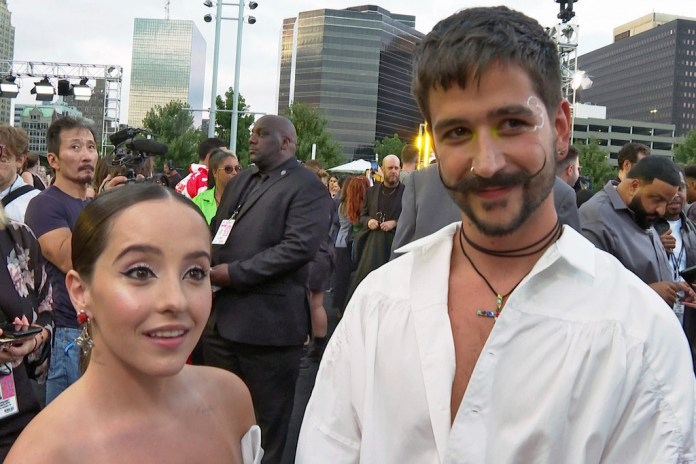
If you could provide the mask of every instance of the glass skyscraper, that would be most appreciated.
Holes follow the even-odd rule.
[[[342,147],[343,153],[349,158],[372,157],[374,141],[396,134],[408,142],[416,136],[421,118],[417,105],[410,92],[413,53],[417,42],[424,36],[415,29],[415,16],[394,14],[377,6],[365,5],[340,10],[326,9],[302,12],[295,18],[285,19],[283,23],[278,101],[279,115],[294,101],[316,108],[329,119],[328,130]]]
[[[136,17],[134,27],[129,102],[128,124],[133,127],[142,127],[142,121],[148,111],[156,105],[163,106],[173,100],[180,100],[195,108],[202,108],[204,86],[206,47],[205,41],[193,22],[189,20],[144,19]]]
[[[8,9],[6,0],[0,0],[0,60],[14,60],[14,49],[15,29],[11,23],[11,13]],[[11,99],[7,98],[0,98],[0,124],[9,124],[11,120]]]

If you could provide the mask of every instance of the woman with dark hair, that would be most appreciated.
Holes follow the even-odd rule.
[[[331,175],[328,180],[328,188],[332,198],[334,198],[341,192],[341,188],[342,188],[338,177],[334,175]]]
[[[21,177],[27,185],[31,185],[38,190],[43,190],[46,188],[46,184],[39,170],[40,165],[39,160],[39,155],[34,152],[28,152],[25,157],[24,163],[22,167]]]
[[[346,298],[350,283],[350,276],[353,269],[352,253],[353,237],[354,231],[360,228],[360,212],[369,184],[368,179],[362,175],[345,180],[342,188],[338,213],[340,228],[335,242],[336,254],[336,262],[333,299],[333,306],[340,318],[346,304]]]
[[[54,400],[29,424],[12,449],[5,463],[118,462],[214,462],[259,463],[261,458],[260,437],[248,389],[238,377],[224,370],[207,367],[186,365],[187,358],[199,338],[210,313],[212,297],[210,278],[210,241],[208,228],[201,213],[189,200],[169,189],[144,182],[113,189],[99,196],[81,212],[71,239],[73,270],[67,274],[66,285],[83,330],[76,342],[90,357],[86,370],[80,379]]]
[[[210,155],[209,165],[208,186],[207,190],[197,195],[193,198],[193,202],[200,208],[209,225],[217,210],[223,192],[228,183],[241,171],[241,167],[238,162],[236,155],[225,149],[217,149]]]
[[[2,394],[0,401],[0,461],[3,461],[11,446],[28,423],[40,411],[40,402],[32,388],[30,379],[39,379],[47,368],[52,330],[52,295],[50,283],[48,282],[38,242],[28,227],[21,223],[5,219],[3,209],[0,205],[0,253],[4,264],[0,270],[0,316],[2,321],[16,323],[20,326],[32,325],[44,328],[38,334],[5,343],[0,343],[0,390]],[[5,338],[0,329],[0,340]]]

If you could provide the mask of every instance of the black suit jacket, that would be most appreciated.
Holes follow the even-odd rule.
[[[304,168],[293,157],[269,173],[269,177],[245,198],[245,193],[258,175],[258,168],[254,167],[241,172],[225,189],[216,215],[210,225],[214,235],[222,220],[230,218],[236,209],[240,207],[235,223],[225,244],[212,246],[212,265],[224,263],[228,265],[231,285],[218,291],[214,298],[212,320],[223,338],[240,343],[269,346],[286,346],[301,345],[305,342],[309,325],[309,313],[306,293],[307,267],[328,233],[330,212],[326,210],[326,188],[314,173]]]

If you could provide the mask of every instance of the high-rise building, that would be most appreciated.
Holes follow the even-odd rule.
[[[396,134],[409,141],[416,137],[421,117],[417,105],[410,92],[412,69],[412,58],[416,43],[424,36],[415,29],[415,16],[394,14],[377,6],[365,5],[338,10],[324,9],[302,12],[296,18],[288,18],[283,21],[278,100],[279,115],[294,101],[318,109],[329,121],[327,129],[339,143],[348,159],[372,156],[374,141]]]
[[[615,30],[616,42],[578,57],[578,67],[593,79],[593,87],[579,92],[579,101],[606,106],[608,118],[674,124],[677,137],[683,135],[696,127],[696,20],[677,19],[662,23],[666,18],[658,14],[653,18],[641,18]]]
[[[0,0],[0,60],[14,60],[14,47],[15,29],[11,23],[11,13],[8,9],[6,0]],[[7,98],[0,98],[0,124],[9,124],[11,120],[11,99]]]
[[[134,24],[128,121],[130,126],[141,127],[143,119],[148,111],[156,105],[163,106],[173,100],[179,100],[195,108],[200,108],[203,104],[206,46],[205,41],[193,21],[185,20],[147,19],[136,18]],[[201,116],[195,115],[199,121]]]

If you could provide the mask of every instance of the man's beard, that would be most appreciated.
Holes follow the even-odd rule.
[[[544,201],[552,190],[555,180],[555,162],[548,163],[547,150],[543,150],[543,163],[537,171],[531,174],[521,170],[513,173],[505,173],[499,172],[488,178],[483,178],[472,172],[466,174],[464,178],[455,184],[449,185],[445,182],[441,172],[439,172],[441,181],[454,201],[479,231],[488,236],[498,237],[508,235],[516,231],[525,223]],[[513,214],[510,221],[506,223],[498,223],[488,222],[477,214],[468,202],[468,197],[477,191],[488,188],[510,187],[521,186],[523,198],[519,211]],[[482,208],[487,211],[506,206],[510,200],[509,198],[494,201],[487,205],[483,203]]]
[[[654,223],[658,218],[658,214],[649,214],[642,205],[640,193],[636,193],[632,199],[628,206],[634,214],[634,219],[637,225],[642,229],[649,229]]]

